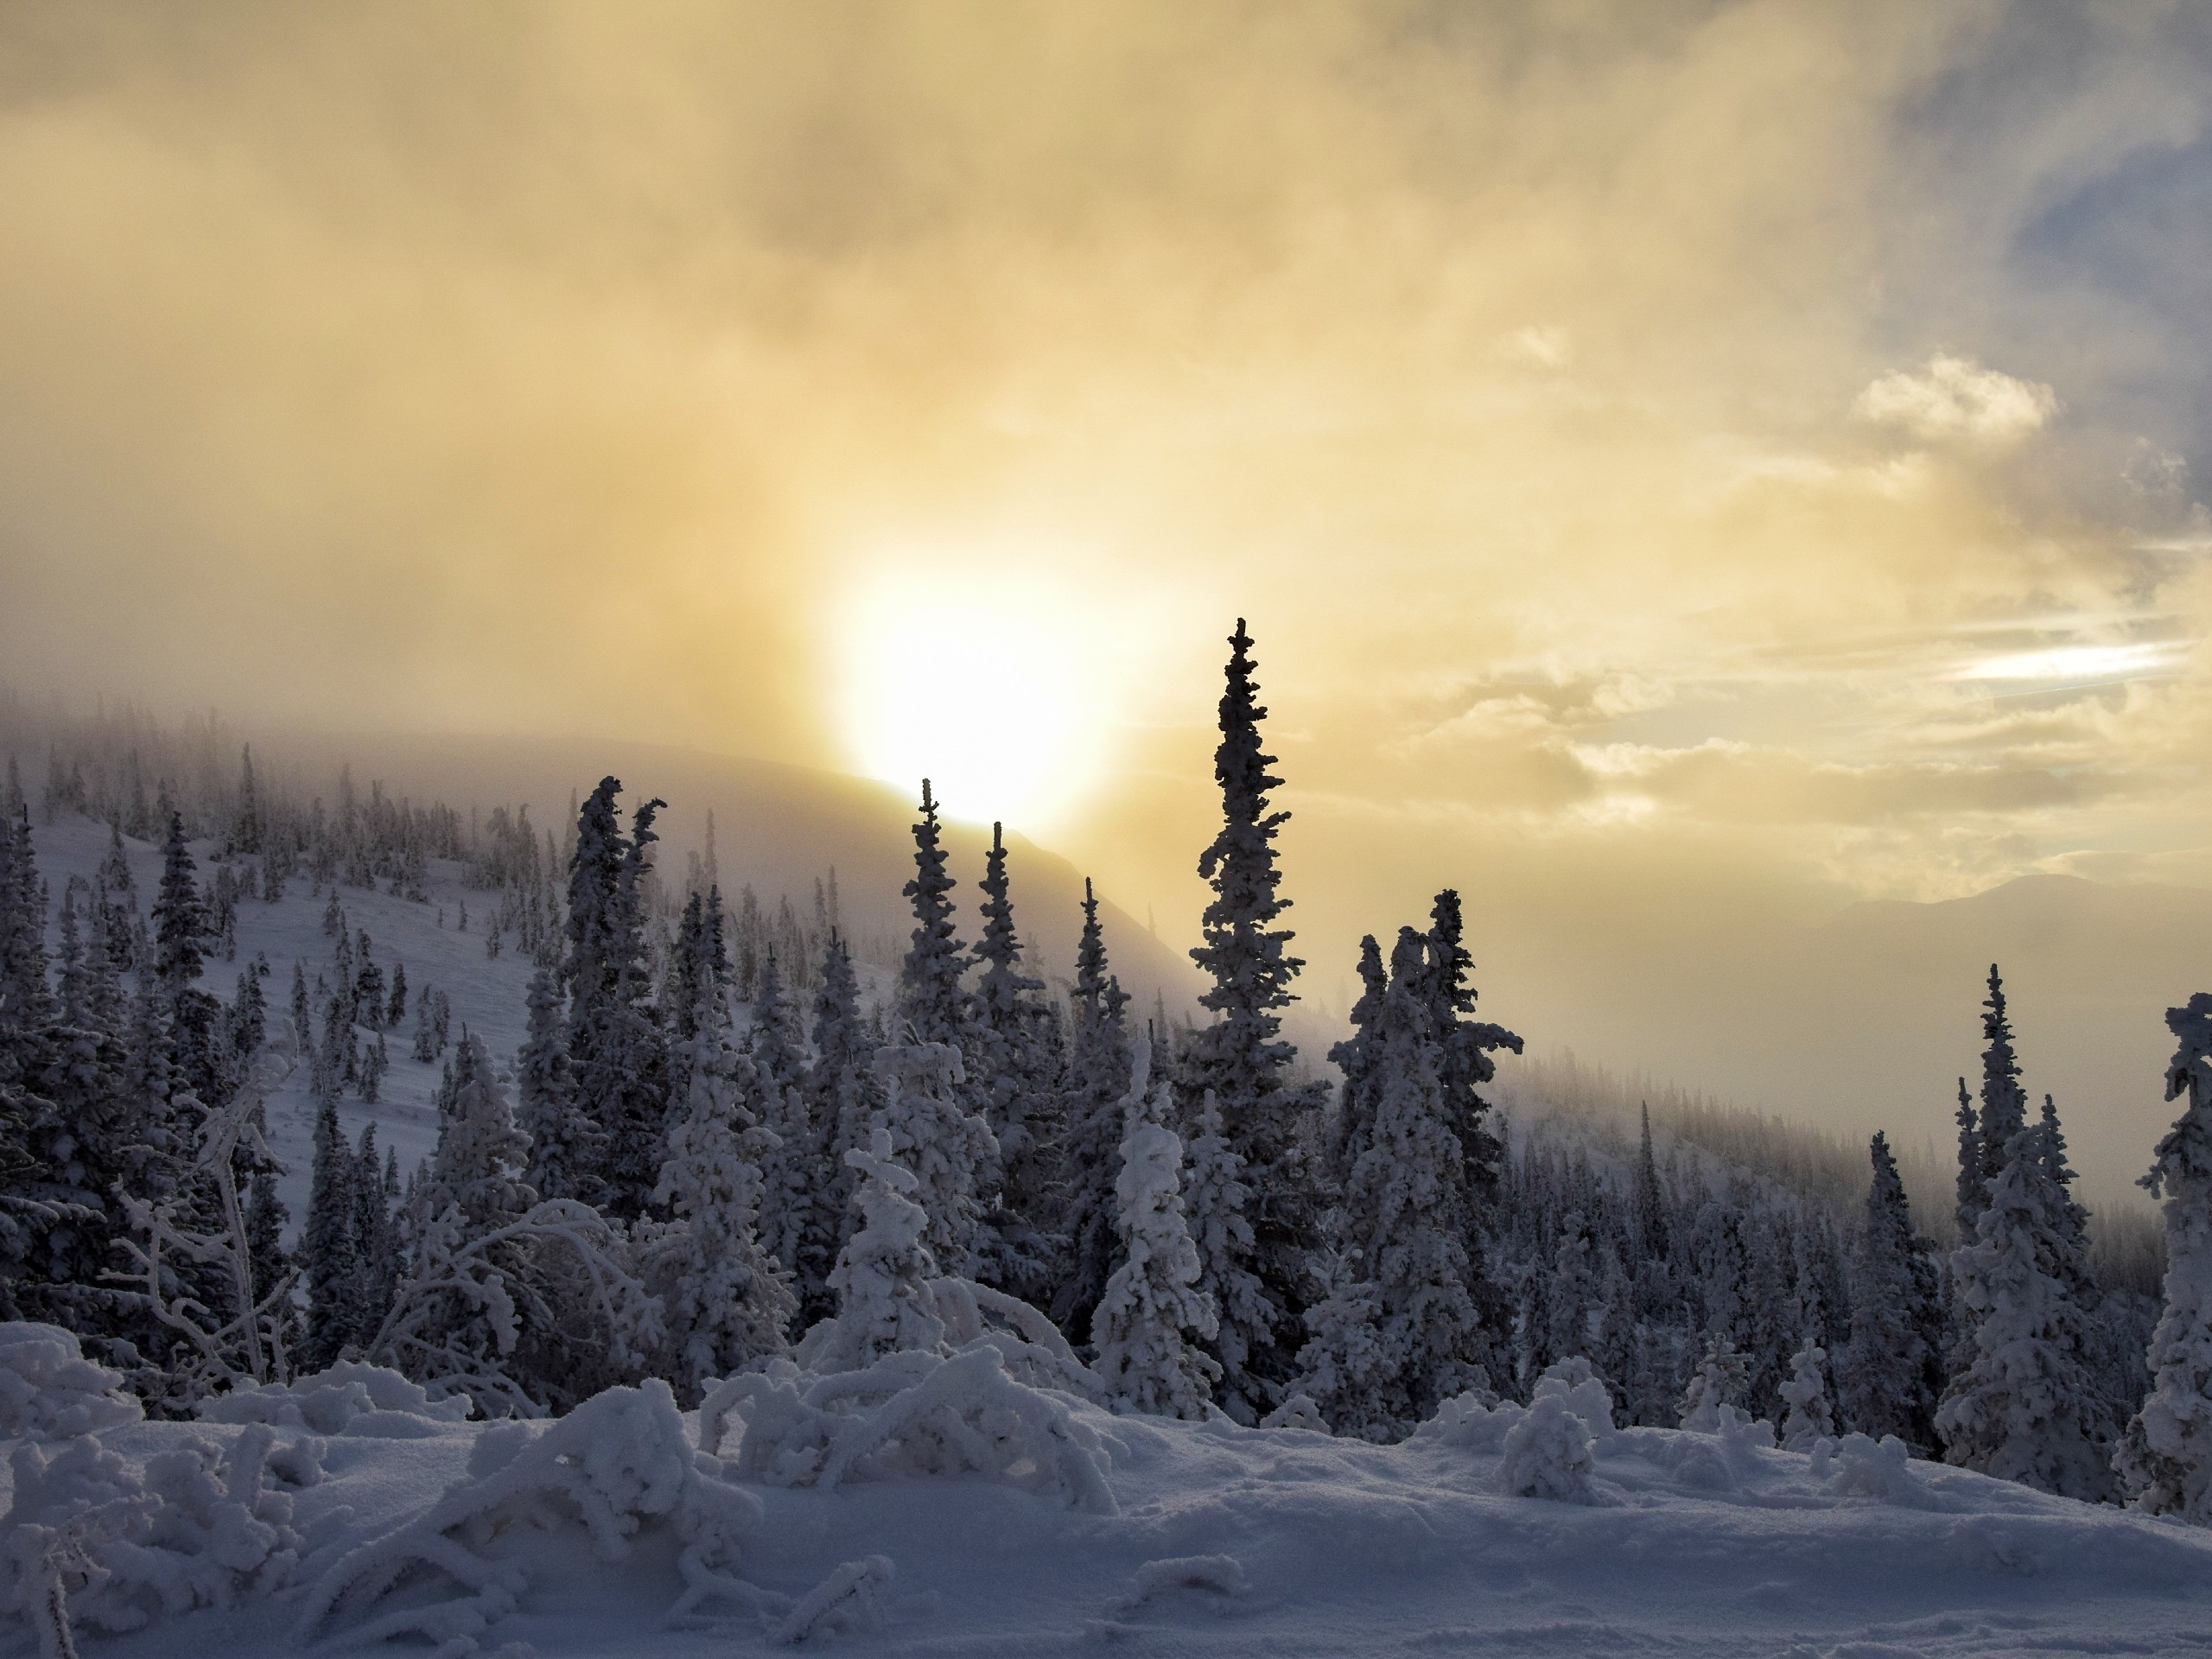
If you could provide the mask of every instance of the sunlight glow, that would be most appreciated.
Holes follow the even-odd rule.
[[[1112,722],[1105,620],[1073,594],[1035,581],[996,579],[946,558],[905,556],[867,576],[837,628],[846,744],[858,771],[915,792],[927,776],[947,817],[980,823],[999,818],[1026,830],[1046,829],[1077,803],[1100,775]]]
[[[2065,681],[2085,682],[2118,680],[2167,671],[2178,664],[2182,648],[2171,643],[2149,642],[2129,645],[2069,646],[1985,659],[1960,669],[1953,677],[1959,680],[1991,681]]]

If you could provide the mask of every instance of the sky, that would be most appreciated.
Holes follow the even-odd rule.
[[[1512,960],[1696,937],[1700,951],[1866,899],[1948,899],[2034,872],[2209,887],[2212,486],[2212,13],[2190,3],[1669,3],[641,4],[15,7],[0,21],[0,671],[13,687],[348,728],[635,736],[906,780],[929,772],[954,813],[1014,821],[1173,934],[1195,924],[1224,638],[1249,618],[1292,822],[1283,845],[1316,999],[1341,1011],[1357,934],[1414,919],[1449,881]]]

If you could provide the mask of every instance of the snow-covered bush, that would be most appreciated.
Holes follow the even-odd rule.
[[[341,1361],[325,1370],[292,1382],[244,1388],[200,1401],[194,1410],[202,1421],[223,1424],[262,1423],[309,1431],[316,1434],[410,1438],[435,1432],[438,1427],[467,1420],[473,1403],[465,1394],[433,1401],[427,1389],[391,1370],[356,1361]]]
[[[878,1125],[868,1151],[849,1150],[844,1161],[861,1177],[855,1199],[863,1224],[848,1241],[829,1280],[840,1301],[838,1314],[810,1328],[796,1351],[799,1365],[825,1372],[863,1368],[890,1353],[935,1350],[946,1337],[927,1285],[938,1276],[936,1261],[923,1241],[930,1218],[913,1197],[919,1186],[918,1178],[894,1159],[889,1132]]]
[[[683,1546],[678,1562],[687,1587],[670,1614],[676,1622],[693,1621],[709,1599],[727,1598],[752,1612],[786,1612],[790,1604],[735,1577],[741,1548],[764,1513],[758,1497],[731,1483],[722,1465],[694,1448],[666,1382],[657,1380],[604,1391],[543,1429],[520,1424],[486,1433],[467,1471],[428,1512],[350,1550],[324,1571],[309,1593],[296,1633],[302,1644],[319,1639],[334,1624],[351,1618],[345,1639],[358,1644],[408,1634],[440,1644],[477,1636],[514,1609],[529,1580],[523,1566],[485,1553],[481,1546],[505,1527],[529,1522],[550,1527],[581,1522],[601,1560],[624,1560],[646,1522],[671,1525]],[[426,1573],[443,1574],[464,1593],[448,1599],[424,1603],[417,1593],[380,1613],[373,1610],[396,1587]]]
[[[1504,1433],[1497,1479],[1500,1491],[1585,1504],[1596,1501],[1591,1478],[1595,1468],[1594,1436],[1587,1421],[1569,1408],[1564,1389],[1556,1393],[1541,1393]]]
[[[1096,1379],[1077,1359],[1059,1331],[1043,1313],[1017,1298],[964,1279],[937,1276],[934,1259],[922,1240],[926,1217],[912,1198],[917,1179],[893,1157],[887,1133],[879,1127],[873,1134],[871,1152],[850,1150],[846,1161],[863,1177],[855,1198],[864,1224],[848,1243],[829,1281],[841,1299],[837,1313],[810,1328],[794,1351],[798,1366],[821,1375],[861,1370],[894,1353],[919,1352],[945,1357],[981,1341],[998,1350],[1009,1373],[1027,1385],[1059,1389],[1091,1399],[1098,1393]]]
[[[1300,1390],[1291,1394],[1278,1406],[1261,1418],[1259,1427],[1269,1429],[1293,1429],[1327,1435],[1332,1433],[1325,1416],[1311,1397]]]
[[[1613,1431],[1612,1401],[1610,1392],[1588,1358],[1580,1356],[1573,1356],[1554,1362],[1539,1377],[1532,1393],[1535,1399],[1556,1395],[1562,1398],[1567,1408],[1584,1420],[1601,1440]]]
[[[1778,1389],[1788,1408],[1780,1430],[1783,1447],[1794,1452],[1808,1452],[1816,1440],[1834,1437],[1835,1426],[1827,1399],[1825,1351],[1809,1336],[1793,1359],[1793,1376]]]
[[[1713,1433],[1720,1427],[1720,1407],[1739,1402],[1749,1380],[1750,1357],[1738,1352],[1726,1332],[1715,1332],[1709,1337],[1700,1364],[1690,1378],[1681,1403],[1680,1427],[1695,1432]]]
[[[1908,1503],[1922,1496],[1923,1487],[1909,1469],[1909,1450],[1897,1436],[1885,1434],[1878,1442],[1866,1435],[1855,1433],[1845,1435],[1840,1443],[1815,1443],[1812,1471],[1815,1478],[1825,1480],[1830,1493]]]
[[[93,1435],[71,1439],[51,1451],[26,1442],[13,1453],[13,1506],[0,1522],[5,1551],[0,1610],[17,1613],[38,1628],[48,1654],[71,1653],[70,1624],[114,1632],[138,1629],[155,1618],[204,1606],[229,1606],[245,1596],[270,1593],[291,1581],[304,1543],[293,1527],[291,1491],[320,1480],[321,1443],[301,1439],[278,1447],[273,1429],[255,1424],[223,1446],[197,1436],[153,1455],[141,1478]]]
[[[952,1354],[913,1351],[889,1353],[866,1368],[824,1376],[801,1372],[788,1361],[771,1361],[765,1373],[729,1378],[709,1394],[699,1414],[701,1449],[719,1453],[734,1419],[742,1431],[733,1458],[741,1478],[775,1485],[831,1489],[846,1481],[972,1474],[1064,1497],[1077,1507],[1096,1513],[1115,1513],[1103,1445],[1060,1394],[1026,1385],[1007,1374],[1006,1354],[986,1336]]]
[[[140,1418],[143,1409],[136,1398],[122,1391],[120,1374],[82,1357],[75,1333],[53,1325],[29,1322],[0,1323],[0,1440],[22,1437],[51,1440],[79,1436]]]
[[[1092,1323],[1096,1371],[1106,1398],[1119,1410],[1202,1421],[1211,1408],[1211,1389],[1221,1375],[1220,1365],[1198,1345],[1217,1335],[1217,1309],[1198,1285],[1202,1266],[1186,1224],[1182,1199],[1182,1142],[1173,1131],[1143,1114],[1142,1088],[1149,1057],[1141,1039],[1116,1192],[1118,1226],[1125,1257],[1109,1279]],[[1168,1084],[1163,1080],[1156,1109],[1163,1117],[1169,1109]]]

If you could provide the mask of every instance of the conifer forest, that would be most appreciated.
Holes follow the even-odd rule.
[[[1669,1103],[1605,1116],[1497,1086],[1523,1036],[1485,1020],[1459,893],[1363,940],[1348,1032],[1317,1067],[1283,1035],[1298,978],[1255,642],[1239,621],[1218,701],[1219,833],[1204,849],[1198,1006],[1145,1014],[1120,983],[1098,898],[1086,887],[1075,961],[1042,964],[1024,949],[1020,868],[995,829],[981,871],[955,870],[927,779],[912,825],[911,936],[893,961],[857,960],[829,871],[804,908],[724,893],[712,844],[677,879],[655,829],[665,805],[603,777],[557,826],[339,788],[302,802],[254,771],[167,777],[157,728],[89,723],[10,773],[0,863],[0,1382],[15,1432],[67,1443],[16,1463],[16,1595],[48,1642],[239,1594],[252,1575],[144,1529],[167,1502],[154,1465],[97,1504],[63,1471],[106,1421],[340,1426],[357,1416],[518,1426],[501,1447],[601,1445],[621,1412],[697,1413],[702,1452],[730,1423],[739,1478],[793,1490],[925,1474],[992,1478],[1106,1509],[1113,1425],[1156,1420],[1390,1448],[1440,1439],[1500,1452],[1499,1491],[1593,1503],[1594,1447],[1649,1428],[1723,1450],[1799,1453],[1849,1491],[1915,1491],[1916,1468],[1963,1470],[2080,1503],[2212,1525],[2212,993],[2171,1009],[2173,1122],[2146,1183],[2164,1203],[2164,1240],[2094,1245],[2053,1097],[2035,1101],[1998,965],[1987,972],[1978,1077],[1958,1078],[1954,1202],[1914,1209],[1889,1139],[1876,1133],[1853,1179]],[[687,1598],[806,1611],[735,1577],[732,1491],[685,1488]],[[405,1573],[383,1542],[346,1554],[312,1595],[301,1639],[350,1618]],[[871,1555],[813,1613],[824,1631],[881,1616]],[[457,1603],[401,1600],[359,1629],[448,1639]],[[406,1155],[378,1104],[411,1068],[435,1106]],[[410,962],[361,921],[407,912],[461,950]],[[272,1457],[267,1433],[207,1467],[238,1502],[241,1457]],[[476,1620],[499,1599],[448,1561]],[[79,849],[58,880],[40,844]],[[257,938],[290,946],[280,973]]]

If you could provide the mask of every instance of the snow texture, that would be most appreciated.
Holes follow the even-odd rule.
[[[764,1478],[747,1462],[782,1446],[760,1406],[683,1416],[661,1387],[612,1389],[555,1423],[458,1421],[361,1368],[251,1395],[265,1421],[122,1422],[55,1444],[16,1440],[7,1593],[22,1613],[57,1576],[78,1640],[103,1659],[266,1659],[398,1635],[423,1654],[527,1649],[539,1659],[688,1659],[818,1645],[858,1653],[1046,1654],[1127,1636],[1141,1649],[1222,1656],[1465,1651],[1515,1655],[1687,1652],[1719,1658],[1879,1650],[1942,1659],[2029,1651],[2197,1653],[2212,1610],[2212,1535],[1907,1456],[1903,1442],[1851,1436],[1791,1453],[1732,1407],[1712,1433],[1610,1426],[1603,1382],[1567,1362],[1526,1409],[1470,1392],[1395,1446],[1282,1428],[1114,1415],[1069,1393],[1032,1389],[1096,1445],[1086,1463],[1112,1507],[1079,1503],[1014,1457],[999,1479],[965,1466],[897,1473],[906,1450],[878,1437],[836,1481]],[[1573,1422],[1587,1429],[1586,1503],[1509,1491],[1564,1462],[1534,1451]],[[964,1399],[991,1391],[1005,1371],[982,1350],[971,1357],[903,1355],[887,1362]],[[738,1394],[772,1382],[798,1401],[828,1380],[790,1370],[734,1380]],[[882,1376],[881,1402],[914,1392]],[[832,1413],[849,1430],[874,1408]]]

